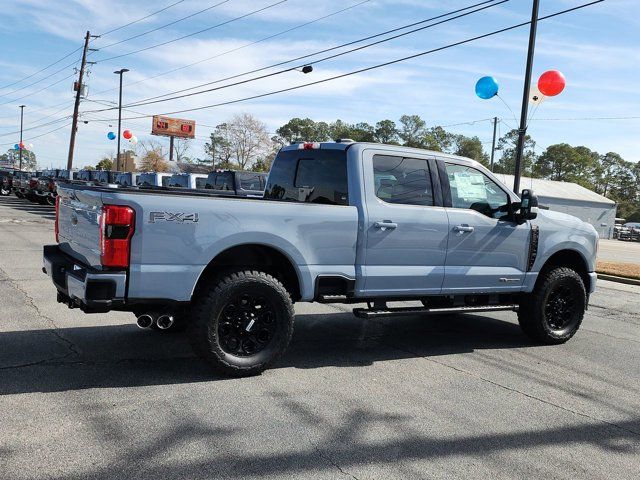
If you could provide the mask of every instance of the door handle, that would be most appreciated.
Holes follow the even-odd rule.
[[[389,229],[396,229],[398,226],[398,224],[390,221],[384,220],[386,221],[379,221],[374,223],[374,227],[377,228],[384,230]]]
[[[460,233],[466,233],[464,232],[470,233],[474,231],[474,227],[473,226],[463,225],[457,225],[459,226],[455,226],[453,230]]]

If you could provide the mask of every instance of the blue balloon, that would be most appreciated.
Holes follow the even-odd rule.
[[[493,77],[489,76],[485,76],[478,80],[475,86],[475,92],[478,97],[482,99],[489,99],[497,95],[499,87],[497,81]]]
[[[15,144],[14,147],[15,150],[19,150],[19,144]]]
[[[114,132],[108,132],[107,136],[109,140],[112,140],[116,139],[116,136]]]

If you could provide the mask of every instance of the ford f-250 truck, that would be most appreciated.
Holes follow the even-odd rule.
[[[249,375],[261,372],[285,351],[293,331],[293,302],[367,303],[368,308],[356,308],[353,313],[364,318],[413,314],[441,314],[503,310],[517,311],[522,330],[536,341],[551,344],[566,342],[578,329],[596,283],[595,262],[598,235],[593,227],[574,217],[551,211],[536,212],[536,196],[526,189],[520,199],[477,162],[464,158],[404,147],[343,141],[334,143],[304,143],[281,148],[274,161],[263,198],[224,197],[200,191],[174,191],[59,184],[55,224],[57,244],[44,247],[44,270],[52,279],[58,291],[58,300],[88,312],[133,311],[141,327],[169,328],[176,321],[186,322],[196,351],[227,375]],[[421,300],[421,307],[389,308],[388,300]]]

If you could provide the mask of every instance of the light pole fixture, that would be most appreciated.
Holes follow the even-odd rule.
[[[23,112],[26,105],[20,105],[19,107],[21,111],[20,118],[20,131],[19,152],[19,169],[21,172],[22,168],[22,161],[23,139]]]
[[[116,168],[118,172],[120,169],[120,163],[121,129],[121,119],[122,101],[122,97],[123,73],[130,71],[125,68],[118,70],[113,73],[119,75],[119,93],[118,116],[118,122],[117,145]]]

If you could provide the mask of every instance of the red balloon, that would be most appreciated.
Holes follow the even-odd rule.
[[[123,137],[126,139],[130,139],[132,136],[132,132],[129,130],[125,130],[123,133]]]
[[[24,143],[22,142],[19,143],[19,148],[22,149],[26,148],[25,147]]]
[[[543,73],[538,80],[538,88],[542,94],[549,97],[558,95],[560,93],[564,90],[566,83],[564,75],[560,72],[556,70],[550,70]]]

